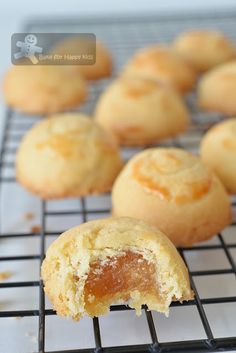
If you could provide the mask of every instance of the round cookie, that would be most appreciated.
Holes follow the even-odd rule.
[[[235,61],[218,66],[205,74],[203,76],[199,82],[198,89],[198,103],[201,108],[205,110],[210,111],[222,113],[227,115],[231,115],[236,114],[236,61]]]
[[[110,218],[91,221],[69,230],[58,237],[49,248],[42,266],[42,277],[45,285],[44,289],[58,314],[78,320],[87,314],[92,317],[106,314],[111,304],[128,302],[131,307],[135,308],[137,314],[141,316],[141,305],[145,304],[152,310],[168,313],[170,302],[175,301],[192,300],[193,294],[190,288],[188,273],[187,269],[182,259],[169,239],[156,228],[132,218],[123,217],[121,218]]]
[[[172,137],[183,131],[187,128],[189,121],[188,111],[183,101],[175,91],[163,85],[156,81],[149,80],[141,77],[123,76],[112,83],[100,97],[95,110],[95,120],[107,130],[113,133],[116,137],[119,143],[123,145],[141,145],[154,143],[163,139]]]
[[[194,86],[196,78],[196,73],[184,58],[177,53],[171,48],[156,45],[151,47],[145,48],[138,51],[136,53],[131,59],[125,67],[123,73],[125,75],[131,75],[137,77],[142,77],[159,81],[170,86],[175,89],[179,92],[183,94],[191,90]]]
[[[12,66],[6,74],[3,87],[3,91],[6,102],[8,105],[17,110],[30,114],[44,114],[57,112],[71,109],[80,105],[85,99],[87,95],[87,90],[85,80],[79,75],[75,75],[63,66],[48,66],[40,65],[38,66],[26,65],[20,66]]]
[[[110,53],[108,49],[100,42],[96,42],[96,60],[95,64],[91,65],[74,65],[68,66],[68,70],[69,69],[74,72],[80,73],[85,79],[90,80],[97,80],[111,76],[112,72],[112,58]],[[72,38],[68,38],[60,42],[52,48],[52,52],[60,54],[71,53],[76,53],[76,49],[81,45],[81,37],[77,38],[73,36]]]
[[[206,240],[216,234],[231,222],[231,211],[229,198],[224,188],[219,179],[202,164],[199,158],[183,150],[175,148],[152,148],[137,154],[128,162],[115,181],[112,192],[112,198],[113,214],[116,216],[128,216],[138,218],[150,223],[156,226],[169,237],[176,246],[189,246],[195,243]]]
[[[200,149],[203,162],[211,168],[220,179],[224,185],[230,193],[236,194],[236,118],[233,118],[218,124],[212,127],[205,135],[202,140]]]
[[[93,193],[100,193],[108,191],[111,187],[114,180],[123,165],[120,156],[117,145],[111,136],[89,118],[78,114],[62,114],[56,115],[40,122],[27,132],[22,141],[17,152],[16,163],[16,173],[18,181],[27,189],[33,193],[45,199],[53,199],[69,197],[76,197]]]
[[[190,63],[197,71],[202,72],[210,69],[217,65],[221,64],[234,59],[236,53],[234,44],[222,33],[218,31],[206,30],[191,30],[193,31],[188,31],[181,34],[177,37],[174,43],[174,47],[177,52],[190,62]]]

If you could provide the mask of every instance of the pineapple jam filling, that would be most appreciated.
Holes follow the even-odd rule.
[[[144,296],[147,294],[157,298],[160,300],[158,292],[158,287],[156,279],[156,269],[155,264],[144,259],[142,255],[127,250],[127,252],[121,256],[109,257],[104,261],[97,261],[90,265],[90,271],[86,280],[84,291],[85,309],[91,312],[97,307],[102,305],[107,306],[119,299],[126,301],[130,299],[130,292],[137,290]]]

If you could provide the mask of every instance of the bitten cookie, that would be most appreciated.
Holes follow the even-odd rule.
[[[213,111],[222,113],[227,115],[231,115],[236,114],[236,61],[221,65],[215,68],[208,72],[203,76],[199,82],[198,89],[198,103],[201,108],[209,111]]]
[[[61,235],[49,248],[42,266],[42,276],[46,292],[58,314],[78,320],[87,314],[92,317],[102,315],[107,313],[111,304],[128,302],[131,307],[135,308],[137,314],[141,315],[141,305],[146,304],[152,310],[168,313],[169,307],[172,301],[180,301],[192,299],[193,295],[190,287],[187,269],[182,259],[169,239],[156,228],[146,224],[139,220],[125,217],[121,218],[110,218],[91,221],[69,230]]]
[[[137,52],[124,68],[123,73],[125,75],[131,75],[137,77],[142,77],[151,79],[159,81],[170,86],[175,89],[179,92],[183,94],[191,90],[195,83],[196,77],[196,73],[183,57],[170,48],[156,45],[151,47],[142,49]]]
[[[217,31],[207,30],[191,30],[193,31],[188,31],[181,34],[177,37],[174,43],[174,47],[177,51],[180,54],[191,63],[196,70],[200,72],[208,70],[215,66],[226,62],[232,60],[236,57],[235,45],[222,33]]]
[[[75,75],[64,67],[62,66],[36,66],[27,65],[23,66],[12,66],[7,73],[4,80],[3,91],[6,102],[8,105],[17,110],[30,114],[44,114],[57,112],[67,110],[79,106],[85,99],[87,95],[87,90],[85,80],[79,75]]]
[[[202,164],[199,158],[183,150],[174,148],[152,148],[139,153],[130,160],[118,176],[114,184],[112,192],[112,198],[113,214],[116,216],[129,216],[144,220],[156,226],[167,235],[176,246],[189,246],[195,243],[206,240],[216,234],[231,222],[231,211],[229,198],[224,188],[219,179]]]
[[[16,173],[18,181],[27,189],[33,193],[40,196],[45,199],[49,199],[69,197],[75,197],[95,193],[101,193],[109,190],[117,174],[122,167],[122,163],[117,145],[111,136],[89,118],[78,114],[60,114],[42,121],[36,125],[29,131],[25,135],[19,147],[16,159]]]
[[[205,135],[202,140],[200,150],[202,159],[216,174],[218,176],[229,192],[236,194],[236,118],[233,118],[218,124],[212,127]]]
[[[111,76],[112,72],[112,57],[108,49],[100,42],[96,42],[96,60],[95,64],[91,65],[74,65],[68,66],[68,69],[74,72],[80,73],[85,79],[90,80],[96,80],[104,78]],[[52,49],[53,53],[63,54],[68,53],[76,53],[76,49],[77,49],[81,42],[81,37],[77,38],[73,36],[73,38],[68,38],[54,46]]]
[[[139,77],[125,76],[114,81],[100,97],[95,110],[95,120],[106,129],[114,134],[121,145],[136,145],[151,144],[163,139],[172,137],[183,131],[187,128],[189,121],[188,111],[183,101],[175,91],[163,85],[158,82]]]

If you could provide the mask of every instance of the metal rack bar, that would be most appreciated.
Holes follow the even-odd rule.
[[[38,339],[38,343],[39,353],[44,353],[45,349],[44,350],[45,344],[45,296],[43,286],[43,282],[40,278],[39,287],[39,326]],[[45,210],[46,204],[45,206],[45,201],[42,201],[41,210],[41,234],[40,255],[40,260],[39,275],[40,277],[41,270],[41,266],[45,256]]]
[[[214,348],[212,343],[214,338],[211,328],[204,309],[202,304],[196,287],[194,282],[193,277],[190,272],[189,277],[190,275],[190,281],[191,287],[194,292],[195,299],[197,308],[206,334],[208,339],[207,339],[206,343],[209,347],[209,349],[210,349]],[[183,251],[180,252],[180,253],[186,263],[187,263]]]
[[[236,275],[236,265],[234,261],[232,256],[231,255],[221,234],[219,234],[218,237],[220,240],[221,244],[223,248],[227,258],[232,268],[233,273],[234,271],[235,277]]]

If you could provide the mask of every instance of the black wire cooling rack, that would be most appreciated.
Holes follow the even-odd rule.
[[[195,300],[183,303],[172,303],[171,308],[178,307],[182,312],[188,307],[195,307],[204,335],[190,340],[170,341],[160,340],[157,324],[153,317],[155,314],[143,308],[146,319],[146,326],[150,336],[150,342],[143,344],[104,346],[102,338],[101,319],[96,318],[91,319],[95,345],[90,348],[82,347],[70,349],[47,350],[45,319],[55,314],[54,310],[46,308],[42,281],[38,275],[38,280],[10,281],[0,283],[0,291],[7,288],[12,291],[24,287],[36,287],[39,293],[39,299],[37,308],[22,310],[4,310],[4,306],[0,306],[0,320],[12,317],[38,317],[37,353],[52,352],[56,353],[83,352],[125,353],[144,352],[196,352],[229,351],[236,350],[236,319],[234,315],[232,327],[233,336],[215,334],[213,325],[214,319],[209,319],[207,309],[211,306],[232,303],[236,308],[236,290],[229,296],[225,288],[221,289],[221,295],[204,298],[197,288],[196,281],[200,278],[218,278],[223,275],[231,275],[235,282],[236,268],[233,254],[236,248],[236,241],[228,241],[223,234],[217,234],[215,243],[208,242],[190,248],[178,249],[189,267],[190,273],[191,286],[195,293]],[[140,18],[104,18],[61,20],[35,20],[25,26],[24,32],[56,31],[63,32],[93,32],[111,48],[116,64],[116,74],[127,59],[137,48],[158,42],[169,42],[180,32],[189,28],[216,28],[223,31],[229,36],[236,41],[236,10],[227,13],[191,14],[182,15],[148,16]],[[21,254],[3,256],[1,250],[0,257],[0,264],[4,262],[15,262],[37,260],[41,264],[44,257],[47,239],[56,236],[65,230],[52,231],[48,230],[47,223],[49,218],[57,219],[69,216],[75,216],[83,222],[91,218],[107,216],[110,211],[109,207],[105,208],[97,207],[89,208],[86,198],[79,198],[77,203],[78,207],[67,209],[51,209],[46,201],[40,201],[41,229],[21,232],[0,232],[0,243],[7,239],[11,239],[19,243],[31,238],[36,238],[40,240],[39,248],[35,249],[37,255]],[[0,186],[2,191],[6,184],[9,188],[16,183],[14,173],[14,157],[20,140],[27,130],[40,118],[21,115],[7,108],[0,157]],[[214,114],[210,115],[199,112],[195,105],[195,94],[187,96],[187,103],[191,111],[193,123],[188,133],[176,139],[165,142],[165,146],[176,146],[196,151],[202,135],[211,124],[219,121],[221,117]],[[193,270],[189,264],[192,254],[196,252],[209,254],[209,258],[216,256],[215,250],[226,256],[227,266],[222,268]],[[98,96],[110,80],[104,80],[91,86],[90,99],[80,110],[91,114]],[[116,305],[111,307],[111,312],[117,312],[124,313],[131,309],[124,305]],[[138,150],[127,148],[122,151],[126,159]],[[1,224],[6,213],[5,204],[1,199]],[[236,234],[236,222],[231,225],[231,231]],[[224,315],[221,320],[227,324],[229,317]],[[236,212],[236,201],[232,199],[233,208]],[[12,198],[9,202],[13,204],[16,200]],[[11,218],[11,208],[7,212]]]

